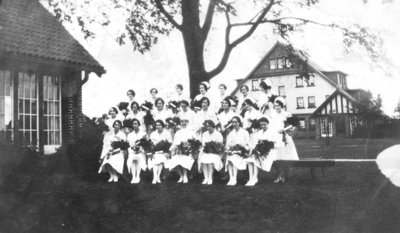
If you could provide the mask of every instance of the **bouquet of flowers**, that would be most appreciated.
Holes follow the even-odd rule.
[[[105,120],[107,119],[107,115],[106,114],[102,114],[104,115],[100,118],[98,118],[94,119],[96,125],[101,131],[102,132],[107,132],[109,131],[109,127],[105,124]]]
[[[177,110],[177,109],[179,106],[179,102],[174,100],[172,100],[168,102],[167,107],[171,109],[174,114],[176,114]]]
[[[245,158],[249,157],[249,150],[248,150],[244,147],[238,144],[236,144],[236,145],[230,148],[230,152],[233,153],[237,154],[241,157]]]
[[[112,149],[110,150],[109,155],[109,156],[117,154],[129,148],[129,143],[126,141],[120,140],[122,141],[113,141],[111,144]]]
[[[223,143],[219,142],[212,141],[205,143],[204,149],[204,153],[218,154],[221,155],[224,153],[224,147]]]
[[[190,145],[188,142],[182,142],[177,146],[178,152],[178,154],[186,155],[190,155],[191,154],[191,150]]]
[[[192,105],[191,103],[191,108],[195,111],[197,112],[201,110],[201,101],[199,100],[193,100]]]
[[[120,111],[121,111],[124,116],[127,116],[129,111],[129,103],[127,102],[120,102],[117,106]]]
[[[251,121],[250,128],[249,126],[246,130],[250,133],[253,133],[254,129],[258,129],[260,128],[260,124],[257,119],[250,119],[250,123]]]
[[[146,128],[148,128],[153,125],[155,121],[151,113],[151,111],[153,108],[153,104],[151,102],[145,101],[140,107],[140,108],[142,111],[146,111],[146,114],[143,119],[144,119],[144,123],[146,126]]]
[[[188,139],[189,148],[190,148],[191,152],[195,158],[196,156],[197,158],[197,154],[198,155],[200,151],[201,143],[199,140],[192,138],[193,139]]]
[[[167,124],[167,128],[169,129],[174,128],[178,125],[180,124],[180,118],[178,117],[174,117],[172,118],[170,117],[166,119]]]
[[[136,141],[134,146],[131,148],[137,153],[138,153],[141,147],[145,152],[147,152],[151,151],[152,144],[151,141],[145,138],[142,138]]]
[[[256,158],[265,158],[267,157],[270,150],[274,148],[274,142],[266,140],[260,140],[257,144],[254,150],[253,149],[253,154],[254,154]]]
[[[164,152],[168,152],[171,145],[171,143],[165,140],[163,140],[159,142],[152,147],[153,154],[154,153],[161,151]]]
[[[299,121],[297,117],[295,116],[291,116],[287,118],[285,122],[287,124],[285,125],[290,125],[294,127],[297,127],[299,125]]]

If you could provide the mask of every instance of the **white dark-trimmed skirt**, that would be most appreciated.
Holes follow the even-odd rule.
[[[237,154],[231,154],[233,155],[228,155],[226,158],[225,167],[225,171],[229,170],[227,168],[227,166],[229,161],[239,170],[246,170],[246,163],[245,159]]]
[[[105,158],[104,159],[99,169],[98,173],[106,172],[105,168],[103,167],[107,164],[109,164],[117,173],[121,174],[123,173],[124,161],[124,156],[123,152],[120,152],[120,153],[113,155],[108,158],[109,159]]]
[[[283,145],[277,148],[277,160],[299,160],[298,154],[294,143],[292,137],[288,135],[286,135],[286,145],[284,142]]]
[[[267,156],[266,157],[254,158],[255,162],[256,162],[255,165],[259,168],[267,172],[270,172],[271,169],[274,161],[276,160],[277,156],[277,149],[271,149]]]
[[[141,153],[136,153],[131,149],[129,149],[129,155],[127,161],[127,165],[129,172],[131,172],[129,168],[130,168],[133,161],[138,161],[138,163],[141,169],[144,171],[147,169],[146,158],[145,154],[140,152]]]
[[[203,172],[201,170],[201,164],[213,164],[215,170],[219,171],[222,169],[223,165],[220,155],[216,154],[206,153],[200,153],[198,160],[198,166],[199,172]]]
[[[153,158],[149,158],[148,161],[147,165],[149,170],[151,170],[155,165],[164,164],[167,160],[168,153],[165,153],[157,152],[153,154]]]
[[[184,168],[190,171],[194,163],[194,159],[190,156],[181,154],[177,154],[173,156],[169,160],[165,162],[165,167],[169,169],[170,170],[172,170],[178,166],[182,166]]]

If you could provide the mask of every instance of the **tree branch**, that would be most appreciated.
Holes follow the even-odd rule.
[[[216,3],[217,0],[209,0],[208,10],[207,11],[205,20],[202,27],[202,34],[203,38],[206,38],[208,34],[211,27],[211,26],[213,19]]]
[[[182,26],[176,22],[174,18],[167,12],[163,5],[161,1],[163,0],[155,0],[156,6],[161,12],[168,20],[168,21],[172,23],[177,29],[182,30]]]

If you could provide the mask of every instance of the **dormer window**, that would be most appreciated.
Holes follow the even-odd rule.
[[[273,69],[277,69],[277,60],[275,59],[271,59],[273,60],[269,60],[270,69],[273,70]]]
[[[277,60],[278,62],[277,61],[278,65],[278,69],[281,69],[286,67],[285,58],[282,58]]]

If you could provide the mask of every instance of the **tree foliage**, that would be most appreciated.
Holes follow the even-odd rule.
[[[153,0],[121,0],[101,1],[79,0],[75,1],[65,0],[40,0],[60,21],[78,24],[86,38],[91,38],[97,36],[94,29],[96,26],[107,27],[113,22],[112,15],[122,19],[119,32],[115,36],[118,44],[132,43],[133,49],[143,53],[148,51],[157,43],[160,36],[167,34],[174,30],[180,31],[183,38],[189,73],[192,97],[197,89],[198,82],[209,80],[222,72],[226,66],[233,50],[239,45],[251,37],[260,25],[267,24],[273,26],[273,31],[265,34],[273,33],[277,37],[286,41],[289,49],[298,54],[306,60],[307,56],[293,49],[291,41],[291,35],[302,31],[306,25],[312,24],[337,30],[343,33],[343,42],[346,49],[358,44],[364,48],[375,62],[383,55],[383,42],[379,35],[371,30],[358,24],[348,25],[342,25],[335,23],[321,23],[308,18],[301,18],[292,13],[290,9],[305,8],[315,8],[319,1],[315,0],[255,0],[251,1],[243,0]],[[225,19],[224,37],[219,39],[224,40],[224,51],[216,56],[221,59],[208,70],[205,66],[205,46],[212,27],[221,26],[212,23],[217,16]],[[244,15],[242,7],[250,4],[256,9],[254,14],[247,20],[241,22],[239,15]]]

